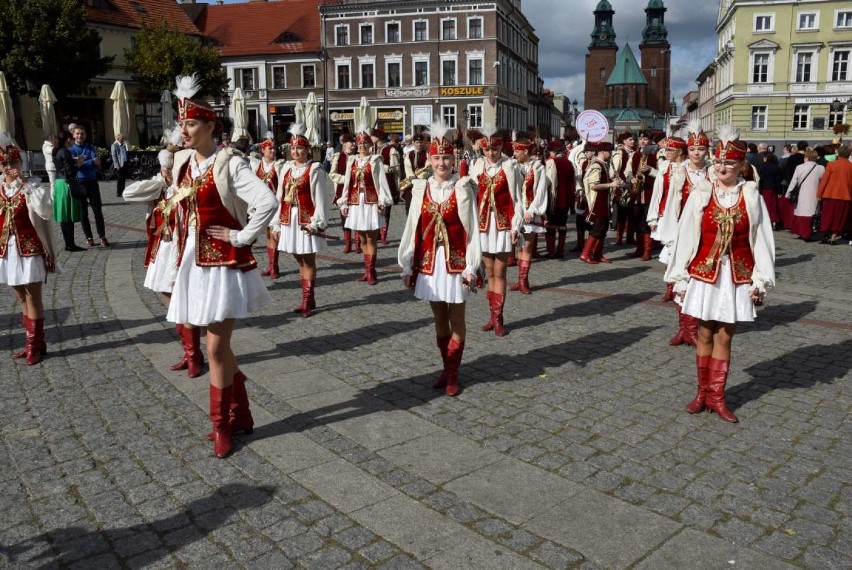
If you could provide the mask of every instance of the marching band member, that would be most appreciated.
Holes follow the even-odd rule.
[[[616,191],[616,245],[622,245],[624,241],[624,234],[627,233],[627,244],[635,244],[635,230],[631,221],[632,203],[632,198],[627,187],[622,187]],[[623,146],[614,152],[611,161],[611,168],[613,176],[625,181],[631,178],[632,159],[636,149],[636,139],[634,133],[628,130],[620,134],[617,139]]]
[[[331,193],[331,182],[321,164],[310,160],[310,141],[304,136],[305,126],[294,123],[290,129],[291,137],[289,145],[290,154],[293,160],[283,164],[277,177],[279,184],[277,190],[278,211],[270,225],[271,231],[278,245],[279,250],[293,254],[298,265],[302,295],[301,304],[293,311],[305,318],[310,316],[312,310],[316,308],[314,293],[316,278],[316,253],[326,249],[326,238],[317,234],[326,229],[329,216],[327,196]]]
[[[394,204],[399,201],[399,192],[400,162],[401,164],[399,149],[395,145],[387,143],[387,136],[382,129],[378,128],[372,132],[372,139],[375,145],[375,150],[382,158],[388,187]],[[380,240],[383,245],[387,245],[387,236],[391,214],[392,206],[388,205],[384,210],[385,223],[380,232]]]
[[[257,269],[257,263],[251,252],[251,244],[268,225],[276,209],[275,197],[252,171],[248,163],[231,150],[217,147],[215,137],[222,132],[214,110],[203,103],[191,99],[200,87],[196,76],[178,78],[175,94],[178,98],[179,122],[186,150],[176,153],[172,172],[176,189],[173,197],[181,219],[186,221],[181,230],[179,264],[167,317],[170,322],[207,328],[206,338],[210,373],[210,416],[213,426],[212,437],[215,457],[223,458],[232,451],[232,434],[239,431],[252,433],[253,425],[244,376],[238,369],[231,347],[231,336],[237,319],[247,317],[271,300]],[[255,208],[252,218],[244,225],[249,207]]]
[[[659,171],[663,174],[655,178],[654,187],[648,209],[646,221],[651,231],[651,239],[661,241],[657,228],[667,206],[669,196],[673,178],[682,173],[678,172],[686,165],[687,143],[682,137],[670,136],[667,140],[667,145],[665,151],[667,159],[659,164]]]
[[[502,321],[506,289],[506,270],[509,254],[514,250],[523,221],[523,214],[518,175],[511,161],[502,155],[503,139],[494,134],[496,130],[493,125],[484,125],[478,143],[483,150],[484,158],[475,162],[471,169],[471,176],[478,184],[478,222],[482,255],[488,280],[487,298],[490,310],[490,320],[480,329],[484,331],[494,330],[496,336],[504,336],[507,332]]]
[[[621,183],[618,179],[610,180],[608,161],[614,148],[611,142],[598,142],[596,143],[587,143],[586,148],[590,148],[596,153],[586,169],[583,180],[585,195],[589,206],[585,216],[587,222],[591,227],[580,259],[588,264],[611,263],[603,254],[604,241],[609,227],[610,205],[610,191],[618,187]]]
[[[406,153],[404,161],[405,176],[410,182],[418,178],[423,179],[428,176],[427,168],[428,159],[426,151],[422,148],[424,140],[424,135],[416,135],[412,141],[412,149]],[[411,191],[407,190],[403,194],[406,206],[406,214],[409,211],[411,199]]]
[[[558,141],[553,141],[548,145],[549,157],[546,162],[546,175],[549,181],[550,190],[547,215],[548,225],[546,235],[547,258],[564,259],[564,249],[567,231],[568,216],[573,205],[575,197],[575,173],[573,165],[570,160],[560,155],[564,150],[564,144]],[[558,242],[555,236],[558,228]]]
[[[644,261],[649,261],[651,257],[652,245],[650,230],[646,221],[650,201],[656,177],[658,176],[656,150],[652,143],[652,135],[650,131],[642,130],[639,134],[639,150],[633,154],[630,172],[632,176],[631,188],[637,190],[633,197],[633,212],[632,219],[637,233],[636,250],[628,254],[628,257],[637,257]]]
[[[531,294],[528,277],[535,246],[534,236],[545,233],[544,215],[547,209],[548,190],[545,169],[541,162],[531,155],[534,144],[526,138],[519,138],[512,143],[518,176],[521,181],[521,197],[523,209],[524,233],[523,248],[518,250],[518,281],[510,287],[511,291],[519,291],[523,294]]]
[[[0,226],[3,230],[0,234],[0,282],[11,286],[21,306],[23,323],[26,333],[25,347],[14,354],[15,358],[25,359],[27,366],[40,363],[47,349],[44,334],[44,309],[42,295],[42,285],[46,282],[48,273],[58,273],[52,227],[53,206],[50,189],[31,182],[24,177],[22,170],[23,162],[21,150],[8,133],[0,133]]]
[[[346,228],[356,231],[362,243],[365,272],[358,280],[374,286],[377,282],[377,275],[375,269],[377,246],[377,238],[384,223],[383,213],[385,208],[393,203],[385,175],[381,156],[371,153],[372,143],[367,126],[359,125],[356,133],[357,154],[349,158],[342,195],[337,202],[341,209],[341,214],[346,216]]]
[[[429,301],[435,320],[436,342],[442,357],[444,369],[434,384],[435,389],[444,389],[446,396],[456,396],[460,391],[458,371],[464,349],[466,335],[465,302],[475,282],[476,274],[481,262],[481,254],[476,199],[476,184],[468,177],[458,177],[453,171],[455,160],[452,147],[443,124],[436,124],[431,127],[432,141],[428,152],[433,174],[428,180],[414,180],[411,206],[400,245],[398,258],[406,285],[414,288],[414,297]]]
[[[574,167],[575,173],[575,199],[574,203],[575,217],[575,225],[577,238],[576,245],[569,251],[578,253],[583,251],[585,245],[587,225],[585,218],[588,207],[588,203],[585,194],[583,182],[586,170],[595,154],[592,148],[587,148],[587,142],[583,141],[573,147],[569,154],[569,159]]]
[[[343,192],[349,158],[355,154],[355,142],[350,134],[345,133],[340,136],[341,151],[332,155],[329,178],[335,185],[334,201],[339,200]],[[346,227],[346,217],[341,210],[341,225],[343,233],[344,248],[342,253],[347,254],[352,251],[352,231]],[[354,249],[355,253],[362,253],[360,238],[356,234],[355,238]]]
[[[278,171],[281,165],[276,159],[276,153],[275,142],[270,131],[264,140],[257,145],[261,153],[261,159],[249,158],[251,167],[260,180],[264,182],[273,194],[278,189]],[[277,238],[273,234],[270,228],[266,228],[266,235],[268,263],[267,268],[261,272],[261,276],[269,276],[273,281],[279,277],[279,251]]]
[[[683,312],[699,319],[696,359],[698,382],[697,396],[685,407],[688,413],[698,413],[708,408],[725,421],[734,423],[739,420],[726,406],[725,391],[730,364],[732,338],[739,322],[751,322],[756,316],[755,306],[763,305],[766,291],[772,288],[775,282],[775,252],[773,232],[767,209],[754,182],[747,182],[740,176],[748,148],[730,125],[722,125],[717,130],[719,139],[716,145],[714,166],[715,176],[713,182],[701,181],[691,191],[684,207],[664,280],[672,283]]]

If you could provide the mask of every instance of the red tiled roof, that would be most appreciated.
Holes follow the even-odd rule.
[[[96,2],[95,4],[110,4],[114,9],[86,6],[87,19],[89,22],[109,24],[123,27],[136,28],[141,28],[143,24],[153,25],[161,22],[165,22],[178,31],[188,34],[200,35],[199,31],[175,0],[108,0],[108,2]]]
[[[195,23],[204,36],[211,37],[220,42],[219,51],[222,56],[290,54],[295,53],[317,53],[321,49],[320,26],[320,17],[317,0],[288,0],[271,2],[254,2],[231,4],[210,4],[201,14]],[[303,41],[280,43],[275,42],[285,33],[293,34]]]

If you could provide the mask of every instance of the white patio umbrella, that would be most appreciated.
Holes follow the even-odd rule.
[[[39,103],[41,116],[43,136],[46,141],[51,134],[58,134],[59,132],[55,109],[55,104],[57,100],[52,90],[48,84],[42,85],[39,97]]]
[[[320,143],[320,120],[318,106],[318,102],[315,94],[311,91],[308,95],[305,106],[305,117],[306,131],[305,135],[313,147]]]
[[[248,137],[249,134],[247,130],[248,118],[244,95],[242,89],[238,87],[234,91],[232,98],[231,114],[234,122],[234,129],[230,140],[235,141],[242,136]]]
[[[14,136],[14,117],[11,98],[5,76],[2,71],[0,74],[0,133],[7,133]]]
[[[161,119],[163,131],[162,142],[166,142],[169,132],[173,130],[175,126],[175,119],[174,110],[172,106],[172,100],[171,91],[167,90],[164,90],[161,95]]]
[[[113,123],[114,137],[121,133],[127,136],[130,125],[130,110],[126,87],[122,81],[117,81],[112,92],[110,97],[113,102]]]
[[[298,124],[305,124],[305,116],[303,104],[300,100],[297,100],[294,109],[295,120],[294,122]]]
[[[357,130],[359,125],[363,125],[367,128],[371,128],[373,123],[371,115],[371,110],[369,102],[367,101],[366,97],[362,97],[355,115],[355,125]]]

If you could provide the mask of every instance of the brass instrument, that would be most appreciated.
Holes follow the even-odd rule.
[[[431,164],[427,164],[427,165],[415,170],[414,174],[415,178],[422,179],[427,178],[432,175],[432,168]],[[399,193],[410,191],[413,185],[413,179],[406,179],[401,181],[398,187]]]
[[[620,199],[620,206],[628,206],[632,203],[634,198],[640,195],[643,190],[645,181],[645,174],[641,171],[646,167],[648,160],[648,153],[642,152],[638,169],[632,180],[631,184],[623,189]]]

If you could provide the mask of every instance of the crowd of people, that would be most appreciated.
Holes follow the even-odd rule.
[[[397,255],[404,285],[430,304],[442,369],[433,386],[451,397],[462,392],[459,370],[467,338],[465,304],[471,293],[483,287],[490,317],[480,330],[504,337],[509,331],[503,316],[508,290],[531,295],[530,272],[542,235],[548,258],[563,259],[570,215],[576,227],[579,258],[587,264],[612,263],[604,254],[605,237],[614,227],[616,243],[635,243],[634,258],[665,263],[663,299],[677,306],[678,327],[669,344],[695,346],[697,395],[685,408],[690,414],[710,410],[727,422],[737,422],[724,397],[737,323],[753,321],[774,283],[774,230],[784,226],[806,239],[817,208],[829,243],[836,243],[847,230],[852,174],[848,146],[839,145],[827,165],[820,164],[820,155],[803,142],[779,164],[768,151],[752,153],[731,127],[721,126],[714,142],[694,123],[682,133],[622,132],[615,143],[543,144],[531,135],[500,132],[492,124],[461,135],[439,123],[404,147],[380,130],[361,125],[341,136],[339,149],[314,162],[303,124],[291,126],[287,160],[279,159],[272,139],[257,144],[258,157],[228,145],[214,110],[194,97],[200,86],[195,76],[177,78],[178,126],[159,155],[161,171],[155,178],[129,184],[123,191],[124,200],[148,203],[145,287],[161,294],[182,345],[182,357],[172,368],[196,377],[203,373],[202,336],[207,346],[212,447],[217,458],[230,455],[235,434],[254,431],[246,382],[230,344],[236,321],[260,309],[271,300],[263,277],[279,279],[279,252],[291,254],[298,265],[302,301],[293,311],[308,319],[317,308],[317,254],[328,248],[331,206],[340,208],[344,253],[361,252],[364,268],[357,281],[376,285],[376,249],[386,243],[390,208],[403,203],[407,214]],[[85,131],[79,127],[51,139],[51,191],[23,177],[19,149],[8,139],[0,147],[2,182],[0,213],[6,232],[0,245],[0,279],[14,288],[21,306],[27,345],[15,356],[35,365],[46,352],[41,286],[49,273],[59,272],[49,221],[59,221],[68,252],[79,251],[73,240],[73,224],[80,220],[90,246],[94,245],[85,209],[92,206],[101,245],[107,246],[96,178],[97,159],[85,143]],[[264,233],[268,266],[261,272],[251,246]],[[518,281],[507,284],[507,266],[518,265]],[[112,152],[122,159],[121,143]]]

